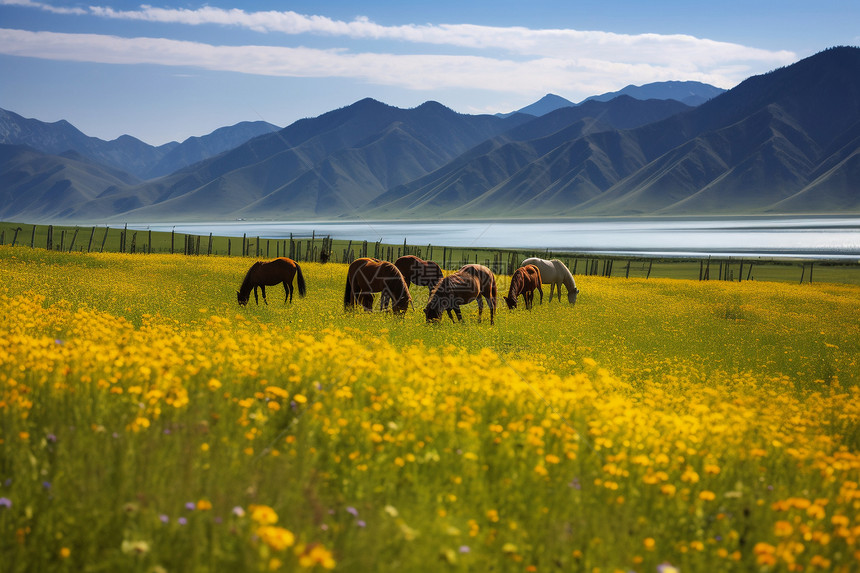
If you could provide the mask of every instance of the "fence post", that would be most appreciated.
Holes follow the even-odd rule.
[[[35,239],[36,230],[36,226],[34,223],[33,228],[31,234],[31,238],[30,247],[34,249]]]
[[[108,235],[109,227],[105,227],[105,231],[101,245],[100,252],[103,252],[106,242],[106,240]]]
[[[53,227],[52,225],[48,225],[47,235],[46,242],[46,249],[48,250],[52,250],[53,244]]]
[[[91,252],[92,244],[96,228],[94,225],[92,228],[91,235],[89,239],[87,250],[88,253]]]
[[[68,252],[72,252],[76,238],[77,237],[79,228],[76,225],[75,229],[69,248]]]

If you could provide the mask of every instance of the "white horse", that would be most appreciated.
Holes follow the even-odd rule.
[[[558,288],[558,300],[561,301],[561,286],[563,283],[568,292],[568,303],[575,304],[579,293],[573,276],[567,266],[561,261],[557,259],[550,260],[546,260],[538,258],[529,258],[522,261],[521,266],[530,265],[535,265],[540,271],[543,284],[551,284],[549,299],[551,302],[553,295],[553,290]]]

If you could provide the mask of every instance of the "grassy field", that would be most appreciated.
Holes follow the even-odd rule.
[[[304,263],[309,295],[283,305],[283,288],[268,289],[269,304],[239,308],[234,294],[251,260],[239,257],[58,252],[3,245],[0,254],[0,548],[3,571],[289,571],[315,568],[345,571],[856,571],[860,565],[860,287],[855,285],[712,281],[576,276],[581,293],[576,306],[546,300],[531,311],[501,309],[494,324],[476,322],[476,304],[464,306],[465,323],[426,324],[422,318],[428,290],[413,287],[415,309],[403,317],[343,311],[344,264]],[[498,276],[500,293],[507,292],[508,276]]]

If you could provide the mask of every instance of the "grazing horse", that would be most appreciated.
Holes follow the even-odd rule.
[[[348,269],[344,299],[344,310],[350,309],[358,303],[362,305],[365,310],[372,311],[373,305],[373,293],[381,292],[383,297],[387,297],[393,301],[392,308],[397,315],[405,312],[411,302],[411,296],[406,281],[398,269],[390,262],[367,258],[359,258],[352,262]]]
[[[440,320],[444,310],[454,323],[452,310],[456,313],[458,321],[462,321],[460,306],[477,300],[478,304],[478,321],[480,322],[483,309],[483,300],[486,300],[490,309],[491,325],[494,324],[494,317],[497,295],[496,282],[493,273],[486,266],[470,264],[463,267],[458,271],[442,279],[433,290],[428,303],[424,310],[427,322]]]
[[[406,255],[398,258],[394,263],[403,276],[407,284],[415,284],[419,286],[428,286],[428,292],[432,292],[433,288],[444,276],[439,265],[432,261],[426,261],[416,256],[410,255]],[[388,298],[384,292],[380,299],[380,309],[385,310],[388,305]]]
[[[504,299],[510,309],[517,308],[517,297],[522,293],[525,303],[526,310],[532,309],[534,292],[536,289],[540,294],[540,300],[542,305],[543,292],[541,287],[542,281],[540,270],[534,265],[527,265],[517,269],[512,276],[508,295]]]
[[[443,277],[442,271],[439,265],[432,261],[426,261],[416,256],[410,255],[406,255],[398,258],[394,263],[407,282],[413,284],[420,286],[427,286],[430,292]]]
[[[525,266],[530,264],[537,267],[541,275],[542,283],[551,285],[549,300],[551,301],[553,296],[553,290],[557,288],[558,292],[558,300],[561,301],[561,286],[563,283],[568,292],[568,302],[575,305],[579,292],[580,292],[570,271],[564,263],[558,259],[548,260],[537,258],[528,258],[523,261],[521,266]]]
[[[248,303],[251,289],[254,293],[255,301],[259,305],[257,286],[261,289],[264,303],[267,304],[265,287],[283,283],[285,291],[285,302],[292,302],[293,288],[293,280],[296,276],[299,295],[304,297],[306,293],[306,286],[300,266],[297,262],[289,258],[281,257],[267,262],[257,261],[250,268],[245,276],[237,294],[238,303],[243,307]]]

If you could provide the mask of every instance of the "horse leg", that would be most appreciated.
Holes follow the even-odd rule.
[[[529,292],[530,291],[526,291],[523,295],[525,303],[525,305],[527,310],[531,310],[532,306],[533,291]]]
[[[455,305],[454,308],[454,312],[455,312],[457,316],[458,322],[462,322],[463,320],[461,312],[459,305]]]
[[[451,309],[447,309],[447,313],[453,324],[455,321]],[[461,318],[460,316],[459,309],[457,309],[457,313],[459,318]]]
[[[258,305],[259,304],[258,291],[257,287],[255,285],[254,290],[255,303]]]
[[[267,301],[266,294],[265,285],[261,285],[260,287],[262,295],[262,298],[265,304],[267,305]]]
[[[482,320],[483,302],[483,298],[487,298],[486,296],[478,295],[476,299],[478,306],[478,322],[480,323]],[[491,304],[488,298],[488,303],[491,307]]]

